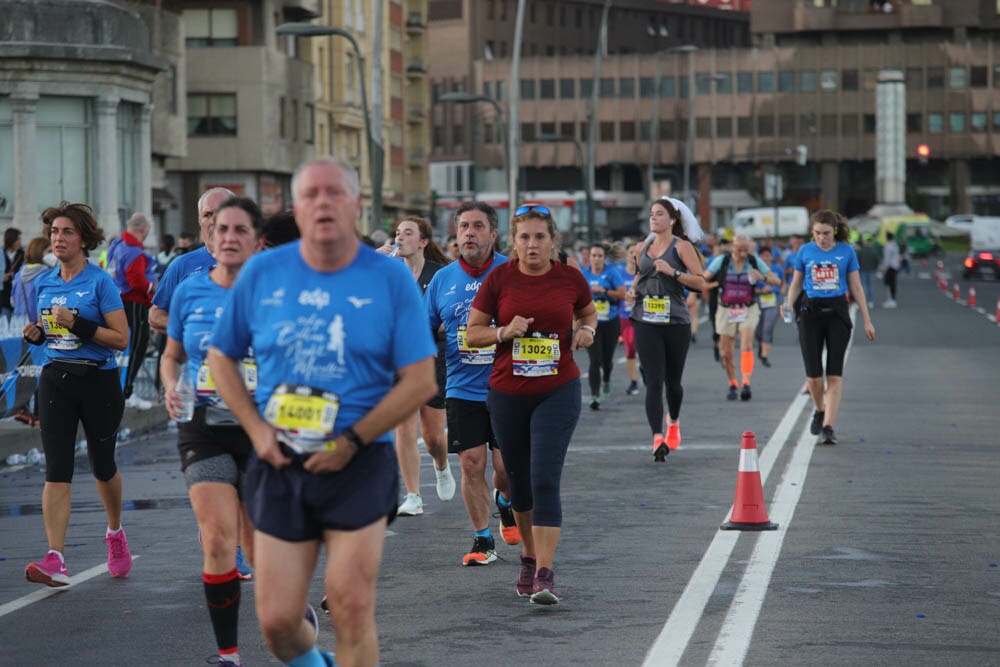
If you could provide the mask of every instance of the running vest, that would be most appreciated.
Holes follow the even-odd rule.
[[[645,244],[640,255],[637,268],[639,279],[635,287],[636,301],[630,318],[640,322],[664,324],[690,324],[690,315],[685,303],[684,287],[675,278],[656,271],[654,267],[655,259],[663,259],[670,266],[681,271],[686,271],[686,267],[680,259],[676,247],[678,240],[676,236],[663,254],[657,258],[650,258],[647,253],[652,241]],[[666,299],[670,299],[662,318],[643,317],[643,315]]]

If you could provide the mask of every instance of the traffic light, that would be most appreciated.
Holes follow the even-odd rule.
[[[926,165],[928,161],[930,154],[930,147],[926,144],[920,144],[917,148],[917,152],[920,165]]]
[[[798,165],[803,166],[807,164],[808,148],[806,145],[799,144],[796,148],[796,161]]]

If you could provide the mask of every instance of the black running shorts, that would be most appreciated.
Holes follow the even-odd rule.
[[[473,401],[450,397],[446,401],[448,437],[448,453],[457,453],[486,444],[490,449],[494,449],[498,446],[493,431],[488,410],[485,401]]]

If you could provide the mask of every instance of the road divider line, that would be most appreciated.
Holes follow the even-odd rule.
[[[29,594],[0,606],[0,618],[51,596],[71,589],[76,585],[80,584],[108,571],[106,563],[102,563],[69,578],[70,586],[51,588],[47,587],[33,592]],[[140,557],[133,555],[133,561]]]

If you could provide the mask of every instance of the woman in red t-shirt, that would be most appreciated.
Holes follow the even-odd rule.
[[[514,249],[510,261],[491,271],[477,293],[468,317],[467,343],[477,348],[497,344],[487,401],[492,424],[510,480],[511,501],[522,540],[521,568],[517,582],[517,593],[537,604],[555,604],[559,601],[554,588],[552,562],[560,534],[562,514],[559,489],[564,457],[581,412],[580,372],[573,358],[573,351],[592,345],[597,319],[590,288],[580,272],[555,260],[557,230],[549,210],[542,206],[521,206],[510,223]]]

